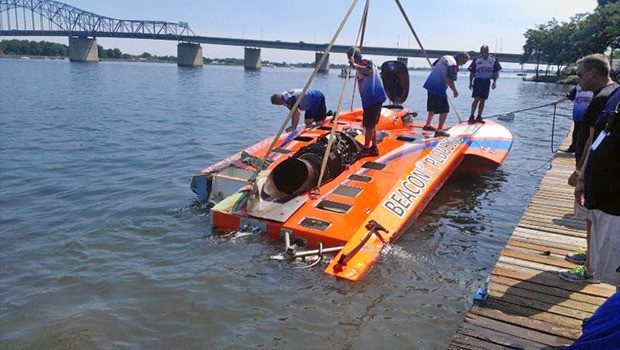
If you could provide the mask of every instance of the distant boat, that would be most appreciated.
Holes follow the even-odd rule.
[[[339,77],[344,78],[346,78],[347,75],[346,68],[342,68],[340,73],[339,76]]]
[[[528,74],[524,72],[521,73],[517,73],[517,76],[525,76]]]
[[[21,59],[30,59],[30,57],[26,56],[22,56]]]

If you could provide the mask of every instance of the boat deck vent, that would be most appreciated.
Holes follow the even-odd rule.
[[[355,174],[353,174],[348,177],[349,180],[361,182],[368,183],[372,181],[372,177],[367,176],[363,175]]]
[[[326,126],[321,126],[317,128],[320,130],[325,130],[329,131],[333,128]]]
[[[314,138],[315,137],[302,136],[298,136],[293,139],[295,140],[303,142],[308,142],[313,140]]]
[[[299,223],[299,227],[300,226],[320,231],[325,231],[331,224],[331,222],[319,219],[308,217],[306,217]]]
[[[353,206],[348,204],[329,200],[323,200],[319,203],[318,203],[316,207],[320,209],[333,212],[342,214],[346,214],[350,209]]]
[[[415,135],[411,134],[403,134],[405,135],[401,135],[396,138],[397,140],[407,142],[412,142],[416,140],[416,139]]]
[[[386,166],[385,164],[376,162],[368,161],[363,164],[362,167],[365,168],[376,170],[381,170],[385,168]]]
[[[360,188],[351,186],[343,185],[339,185],[333,192],[333,194],[339,195],[352,198],[354,198],[363,190]]]

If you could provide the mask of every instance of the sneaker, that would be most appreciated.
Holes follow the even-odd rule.
[[[472,115],[471,115],[468,120],[468,124],[474,124],[475,122],[474,116]]]
[[[481,116],[482,115],[478,115],[475,120],[476,123],[485,123],[485,122]]]
[[[427,131],[436,131],[436,129],[430,125],[425,125],[422,129],[422,130]]]
[[[379,154],[378,147],[374,146],[373,147],[367,148],[362,148],[358,154],[358,158],[369,157],[378,156]]]
[[[574,253],[570,254],[566,254],[565,259],[566,260],[570,262],[574,263],[578,265],[584,265],[586,261],[586,257],[587,251],[584,249],[579,249],[574,252]]]
[[[449,137],[450,135],[450,134],[442,130],[438,130],[436,131],[434,136],[437,137]]]
[[[598,283],[598,281],[595,281],[592,274],[590,274],[584,266],[578,266],[568,271],[560,272],[560,278],[568,282],[577,283]]]

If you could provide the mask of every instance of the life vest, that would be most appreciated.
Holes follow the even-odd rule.
[[[582,90],[580,86],[576,86],[576,93],[574,98],[573,113],[573,121],[581,121],[589,105],[593,98],[594,93],[591,91]]]
[[[617,179],[620,175],[620,87],[617,87],[607,101],[596,122],[595,133],[584,173],[584,188],[585,206],[589,209],[598,209],[610,215],[620,216],[620,208],[618,201],[620,194],[620,183]]]
[[[448,77],[454,81],[457,79],[457,74],[459,69],[455,57],[451,55],[446,55],[437,60],[434,64],[434,67],[431,73],[428,77],[423,86],[431,95],[443,97],[448,95],[446,93],[447,85],[447,79]]]
[[[499,71],[501,67],[495,56],[489,54],[486,59],[482,56],[478,56],[472,63],[469,68],[470,71],[473,71],[475,78],[484,79],[492,79],[494,72]]]

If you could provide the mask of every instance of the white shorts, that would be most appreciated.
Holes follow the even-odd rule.
[[[576,201],[574,203],[574,215],[576,219],[580,219],[582,220],[589,219],[588,214],[589,209],[581,205]]]
[[[589,210],[589,215],[592,222],[590,241],[590,258],[591,266],[594,271],[595,278],[603,282],[611,284],[617,287],[620,287],[620,216],[609,215],[597,209]]]

